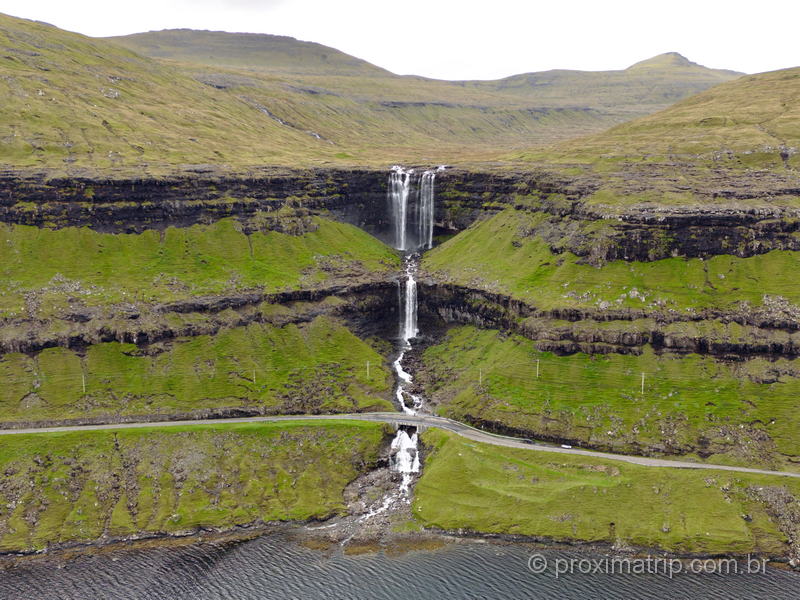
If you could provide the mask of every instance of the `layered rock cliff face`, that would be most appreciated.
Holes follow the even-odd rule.
[[[183,227],[198,223],[206,223],[229,216],[248,217],[260,211],[273,212],[287,205],[302,206],[307,209],[333,211],[349,222],[378,232],[387,225],[385,211],[374,211],[375,205],[381,205],[386,193],[385,173],[372,170],[310,170],[296,171],[269,169],[246,176],[229,176],[217,174],[214,169],[198,168],[169,177],[125,179],[91,177],[51,178],[45,172],[39,173],[6,171],[0,175],[0,218],[3,222],[52,227],[87,226],[99,231],[118,232],[138,232],[148,229],[163,229],[170,226]]]
[[[309,228],[309,215],[322,214],[359,227],[386,241],[392,224],[386,202],[386,172],[367,169],[267,170],[240,177],[225,176],[201,167],[164,179],[48,178],[46,173],[0,173],[0,222],[53,228],[89,227],[97,231],[115,233],[184,227],[235,216],[246,234],[257,230],[302,233]],[[669,257],[754,256],[776,250],[800,251],[800,209],[782,205],[655,206],[648,205],[612,207],[592,201],[597,182],[581,177],[570,179],[543,172],[486,172],[449,169],[436,176],[436,226],[439,233],[457,233],[477,221],[509,207],[539,216],[534,226],[522,230],[518,236],[543,239],[554,254],[570,253],[598,267],[613,260],[654,261]],[[643,344],[683,352],[707,352],[715,355],[754,354],[796,355],[799,350],[791,333],[798,325],[792,308],[776,306],[741,312],[706,310],[687,316],[643,310],[590,310],[567,308],[543,311],[503,295],[451,284],[438,285],[434,277],[427,279],[422,312],[453,323],[470,323],[517,331],[550,339],[553,351],[633,352]],[[158,326],[155,316],[148,326],[135,327],[147,319],[124,313],[125,328],[94,325],[112,317],[99,309],[80,309],[63,314],[70,326],[55,337],[25,331],[31,321],[15,321],[13,333],[3,336],[3,351],[31,351],[54,344],[76,344],[109,339],[151,339],[178,334],[174,328]],[[149,316],[173,312],[215,313],[265,303],[296,301],[298,294],[314,299],[322,295],[352,295],[349,286],[340,285],[329,291],[290,292],[270,298],[260,293],[237,293],[192,301],[194,308],[165,304],[148,307]],[[711,321],[747,326],[746,340],[735,344],[697,334],[669,332],[670,323]],[[371,317],[393,305],[394,284],[385,281],[374,286],[355,285],[355,295],[368,294],[374,307]],[[587,332],[574,324],[582,321],[637,323],[634,333],[629,326]],[[783,194],[799,192],[782,179],[768,187]],[[569,321],[570,325],[544,325],[549,321]],[[748,194],[738,190],[732,197],[745,198]],[[412,193],[410,211],[416,201]]]
[[[667,206],[650,203],[618,207],[593,198],[601,184],[596,179],[582,176],[571,178],[549,172],[499,172],[450,169],[436,175],[436,227],[440,233],[457,233],[479,219],[510,206],[548,215],[539,228],[529,233],[546,238],[555,252],[571,251],[593,263],[618,259],[644,261],[674,256],[695,257],[728,254],[744,257],[775,250],[800,250],[800,207],[750,201],[783,196],[800,196],[800,184],[794,178],[756,181],[758,190],[747,192],[747,179],[729,189],[690,189],[701,204]],[[46,172],[0,172],[0,218],[1,222],[51,227],[86,226],[103,232],[131,232],[212,222],[229,216],[248,218],[260,212],[271,213],[288,206],[326,214],[387,240],[391,225],[386,203],[386,171],[370,169],[322,169],[306,170],[266,169],[239,176],[218,174],[213,168],[199,168],[169,177],[147,178],[49,177]],[[709,198],[717,198],[717,205],[702,205]],[[412,195],[409,206],[413,212],[416,200]]]
[[[743,359],[754,356],[779,357],[800,357],[800,309],[782,299],[767,300],[765,306],[750,310],[732,311],[709,309],[691,313],[629,309],[556,308],[544,310],[526,302],[502,294],[429,280],[422,284],[420,314],[427,319],[513,332],[538,341],[541,350],[563,355],[581,352],[592,354],[640,354],[646,344],[660,352],[689,353],[709,355],[724,359]]]
[[[479,219],[509,207],[542,215],[541,223],[525,233],[546,239],[554,253],[571,252],[596,265],[613,260],[650,261],[671,257],[707,257],[723,254],[745,257],[777,250],[800,250],[800,207],[795,200],[800,194],[800,180],[792,175],[724,173],[695,182],[675,182],[653,195],[648,182],[639,180],[641,174],[617,173],[624,184],[609,190],[598,177],[579,175],[572,178],[547,172],[521,173],[468,173],[453,169],[437,178],[437,224],[444,231],[459,232]]]
[[[457,253],[466,275],[429,268],[426,257],[420,277],[419,314],[427,345],[436,348],[454,327],[473,326],[530,341],[534,351],[579,362],[587,357],[625,357],[640,361],[699,357],[729,368],[763,390],[800,376],[794,360],[800,353],[800,308],[783,287],[753,275],[758,292],[736,302],[684,302],[683,291],[696,292],[695,281],[660,282],[658,273],[646,280],[653,290],[640,290],[614,279],[625,266],[645,268],[717,259],[770,261],[780,254],[789,266],[798,249],[800,214],[790,201],[770,202],[766,190],[784,199],[794,188],[783,176],[762,185],[747,199],[744,182],[734,195],[717,193],[716,204],[657,204],[604,195],[597,181],[581,176],[568,178],[545,172],[500,172],[447,169],[436,176],[436,233],[443,236],[464,233],[430,255],[436,256],[496,215],[507,215],[508,239],[497,247],[494,233]],[[321,219],[337,219],[390,242],[392,225],[386,195],[387,172],[362,169],[287,171],[265,170],[246,177],[226,177],[200,169],[161,180],[49,179],[44,175],[6,173],[0,182],[3,222],[62,231],[83,227],[113,235],[137,235],[158,230],[163,239],[169,228],[205,227],[232,218],[253,252],[253,238],[274,233],[300,239],[315,234]],[[211,293],[196,293],[194,284],[170,283],[178,297],[146,302],[85,302],[71,279],[48,285],[67,294],[51,312],[35,310],[43,301],[27,292],[28,314],[5,318],[0,348],[3,352],[35,355],[47,348],[68,348],[81,353],[99,344],[121,343],[160,353],[159,344],[205,336],[258,324],[279,329],[309,323],[320,317],[336,319],[362,338],[374,340],[384,354],[384,368],[397,332],[399,265],[361,264],[358,251],[340,264],[349,251],[343,246],[336,258],[314,256],[299,278],[269,290],[235,283]],[[664,408],[658,420],[661,433],[647,437],[598,420],[613,435],[583,435],[573,418],[551,412],[531,420],[520,413],[486,410],[498,397],[484,389],[477,404],[454,415],[487,426],[614,449],[682,453],[692,452],[706,443],[706,454],[727,451],[707,430],[674,428],[684,409]],[[729,427],[748,421],[744,446],[753,442],[759,451],[740,460],[763,463],[794,454],[792,440],[776,451],[762,426],[727,413],[719,418]],[[567,261],[592,271],[572,273],[578,284],[585,273],[614,299],[562,286],[574,283],[536,276]],[[417,356],[421,389],[446,411],[449,399],[431,387],[444,375]],[[489,252],[511,253],[530,247],[539,249],[539,267],[524,253],[495,272]],[[725,296],[716,274],[706,267],[698,286]],[[508,283],[530,268],[524,294]],[[220,414],[241,414],[243,403],[213,409]],[[696,199],[711,199],[716,191],[696,188]],[[186,251],[200,269],[211,259]],[[582,411],[579,390],[573,408]],[[413,213],[417,199],[412,192],[409,210]],[[637,372],[645,367],[633,363],[628,369]],[[495,239],[491,252],[481,245]],[[455,344],[447,352],[462,352]]]

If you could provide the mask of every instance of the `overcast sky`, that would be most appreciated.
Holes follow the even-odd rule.
[[[534,0],[406,0],[400,3],[383,0],[138,0],[131,2],[108,0],[0,0],[0,11],[16,16],[45,21],[69,30],[95,36],[117,35],[169,28],[189,28],[281,34],[329,45],[400,74],[416,74],[446,79],[492,79],[523,72],[562,68],[595,70],[622,69],[639,60],[674,50],[703,65],[753,73],[800,65],[800,0],[764,0],[744,3],[737,0],[668,0],[657,2],[642,0],[549,0],[545,2]]]

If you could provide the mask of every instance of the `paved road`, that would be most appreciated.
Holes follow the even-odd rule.
[[[323,415],[289,415],[241,418],[172,421],[95,425],[85,425],[22,429],[1,429],[0,436],[8,435],[96,430],[111,430],[194,425],[269,422],[308,420],[356,420],[441,428],[473,441],[507,447],[546,452],[585,456],[625,462],[650,467],[663,467],[697,469],[720,470],[800,478],[800,473],[768,470],[653,458],[632,455],[616,454],[537,443],[530,443],[518,439],[486,432],[447,418],[429,415],[408,415],[400,413],[359,413],[357,414]]]

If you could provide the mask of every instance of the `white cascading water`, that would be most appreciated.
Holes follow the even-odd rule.
[[[399,494],[389,494],[384,497],[382,503],[358,518],[358,522],[363,522],[371,519],[385,512],[394,506],[396,501],[410,502],[409,493],[411,484],[415,474],[420,473],[420,464],[418,452],[418,432],[409,435],[407,431],[401,428],[397,432],[390,446],[390,469],[401,474],[402,479],[398,490]],[[354,536],[355,532],[339,543],[344,547]]]
[[[418,229],[417,233],[418,249],[431,249],[433,245],[434,216],[434,184],[436,175],[436,171],[429,170],[424,172],[420,178],[417,208],[417,221]]]
[[[416,275],[420,257],[414,253],[408,253],[408,203],[413,171],[395,165],[390,175],[388,193],[395,233],[395,248],[407,253],[404,259],[405,281],[401,286],[399,296],[400,315],[399,320],[400,352],[393,365],[399,381],[395,397],[405,414],[414,415],[422,406],[424,399],[405,390],[412,385],[412,377],[403,367],[403,360],[407,351],[411,349],[411,340],[418,335],[417,312],[417,290]],[[399,495],[407,497],[414,474],[419,472],[418,435],[415,431],[411,436],[405,429],[399,429],[392,443],[391,468],[402,475]],[[434,195],[434,184],[436,171],[426,171],[420,176],[417,209],[417,229],[416,250],[432,249],[435,210]],[[376,512],[381,512],[392,504],[388,498]],[[445,170],[441,166],[438,171]]]
[[[420,465],[417,447],[418,441],[418,436],[417,431],[410,435],[406,430],[399,429],[392,443],[391,448],[393,452],[391,468],[402,474],[402,481],[400,487],[400,493],[407,496],[410,484],[413,479],[414,474],[420,472]]]
[[[411,385],[412,381],[411,375],[403,369],[402,362],[407,351],[411,349],[410,340],[417,336],[417,292],[415,276],[417,265],[417,257],[412,255],[405,258],[405,270],[406,276],[404,291],[401,287],[400,302],[400,328],[401,350],[399,355],[393,364],[396,373],[400,382],[396,391],[396,398],[404,413],[412,415],[416,414],[422,403],[422,399],[416,395],[406,392],[405,388]],[[407,400],[407,396],[410,401],[410,406]]]
[[[416,262],[414,257],[409,257],[406,266],[405,299],[404,297],[403,323],[401,333],[404,343],[417,336],[418,331],[417,326],[417,292],[416,281],[414,277],[416,269]]]
[[[390,175],[388,190],[388,198],[394,223],[395,247],[399,250],[403,251],[407,250],[407,227],[408,207],[412,170],[406,170],[399,166],[394,166]]]

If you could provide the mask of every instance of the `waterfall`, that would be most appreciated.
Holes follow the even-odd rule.
[[[418,201],[417,205],[418,243],[418,249],[431,249],[433,245],[434,213],[434,184],[436,172],[428,170],[423,173],[420,179]]]
[[[415,276],[418,262],[417,255],[410,255],[405,258],[405,268],[406,278],[403,288],[405,292],[400,294],[400,328],[401,350],[399,355],[393,364],[394,368],[399,380],[399,384],[396,391],[396,398],[404,413],[409,414],[415,414],[422,404],[422,400],[419,396],[406,392],[406,388],[412,384],[412,376],[404,370],[402,363],[406,353],[412,347],[410,341],[418,334],[417,323],[417,292]],[[410,406],[407,400],[407,395],[410,400]]]
[[[417,324],[417,290],[415,277],[416,265],[413,258],[409,258],[406,264],[406,275],[405,290],[402,313],[401,338],[407,343],[418,334]]]
[[[394,508],[397,502],[410,503],[410,487],[415,475],[420,472],[420,463],[418,451],[418,434],[416,430],[410,435],[406,429],[399,428],[390,445],[390,470],[401,474],[401,481],[397,493],[388,493],[383,499],[380,505],[376,505],[358,518],[356,523],[362,523],[384,513],[388,510]],[[345,546],[358,532],[354,531],[350,535],[340,542],[340,546]],[[332,527],[337,524],[325,526]]]
[[[419,256],[410,252],[432,248],[435,210],[434,184],[437,171],[443,171],[445,167],[440,167],[436,170],[425,170],[419,178],[419,187],[416,197],[416,243],[410,248],[408,232],[408,206],[413,170],[407,170],[400,166],[394,166],[391,170],[388,189],[388,197],[394,228],[395,247],[405,253],[405,283],[401,286],[399,295],[400,315],[399,323],[401,346],[399,354],[393,365],[399,381],[396,393],[397,402],[406,414],[416,414],[422,405],[424,399],[405,390],[412,385],[412,377],[403,367],[402,362],[407,352],[411,347],[411,340],[418,335],[417,310],[417,289],[416,274],[419,261]]]
[[[399,166],[393,166],[390,176],[388,191],[388,199],[394,223],[394,231],[395,247],[399,250],[403,251],[407,250],[407,223],[408,203],[410,188],[411,176],[414,170],[406,170]]]
[[[418,334],[417,310],[418,306],[416,277],[420,257],[414,251],[432,248],[434,219],[434,189],[435,171],[426,171],[420,176],[416,210],[416,239],[409,243],[408,228],[408,207],[413,171],[395,165],[390,174],[387,197],[394,228],[394,246],[404,253],[404,280],[398,288],[400,350],[393,364],[398,381],[395,398],[404,413],[414,415],[423,406],[423,398],[408,391],[413,382],[412,376],[403,368],[403,358],[412,347],[411,342]],[[393,508],[398,501],[410,502],[410,487],[415,475],[421,470],[418,449],[418,434],[415,429],[412,434],[401,426],[392,441],[390,451],[390,469],[402,476],[398,492],[386,495],[381,504],[372,508],[358,519],[359,524]],[[344,546],[353,538],[354,532],[340,543]]]
[[[402,481],[400,487],[401,494],[407,495],[414,474],[420,472],[420,465],[418,451],[418,435],[416,431],[410,436],[408,432],[401,428],[397,433],[391,444],[391,449],[393,453],[391,461],[391,468],[402,475]]]

